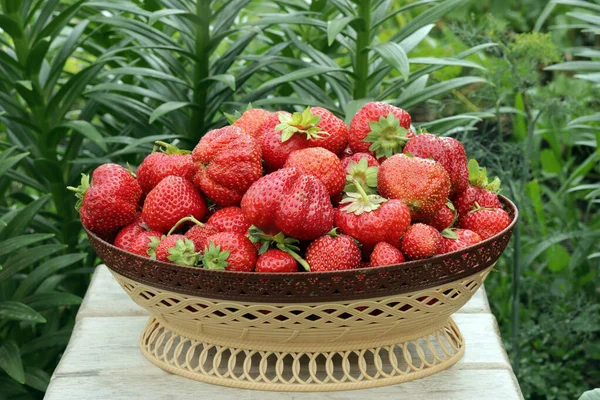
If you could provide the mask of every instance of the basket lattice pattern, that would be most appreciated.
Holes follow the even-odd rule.
[[[374,299],[324,303],[293,303],[271,304],[209,299],[166,291],[142,284],[113,272],[118,282],[136,302],[153,314],[142,333],[140,343],[143,355],[162,369],[196,380],[227,386],[263,390],[290,391],[323,391],[368,388],[407,381],[430,375],[445,369],[457,362],[464,353],[464,339],[450,316],[467,302],[481,285],[492,267],[463,279],[419,291]]]

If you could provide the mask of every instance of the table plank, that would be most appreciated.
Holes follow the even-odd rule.
[[[133,302],[125,292],[118,284],[105,265],[101,265],[97,267],[91,283],[77,316],[77,320],[88,317],[132,316],[150,315],[149,313]],[[459,313],[489,313],[490,309],[484,288],[480,288],[467,304],[457,312]]]
[[[475,399],[498,400],[517,400],[523,398],[514,380],[514,376],[510,370],[464,370],[452,368],[429,377],[396,385],[377,388],[349,391],[305,393],[286,393],[246,390],[217,386],[186,379],[155,368],[157,373],[150,376],[139,370],[127,375],[74,376],[53,379],[46,394],[45,400],[79,400],[83,398],[89,400],[151,399],[156,400],[196,400],[201,398],[213,400],[279,400],[283,399],[302,400],[346,400],[371,398],[378,399],[386,397],[395,399],[426,400],[454,400]]]

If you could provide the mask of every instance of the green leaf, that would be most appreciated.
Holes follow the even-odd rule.
[[[23,153],[7,158],[0,159],[0,177],[4,175],[7,171],[15,165],[22,159],[28,156],[31,153]],[[6,153],[9,151],[7,150],[4,152]],[[11,149],[15,149],[17,148],[13,148]]]
[[[155,78],[161,81],[167,81],[177,83],[182,85],[189,86],[186,82],[181,79],[176,77],[171,74],[149,68],[135,67],[122,67],[120,68],[115,68],[100,74],[99,77],[105,77],[108,75],[127,75],[139,77],[144,77]]]
[[[86,0],[79,0],[65,9],[61,11],[58,15],[54,16],[51,20],[43,29],[40,33],[39,36],[35,37],[33,41],[35,42],[40,39],[50,36],[54,38],[59,35],[63,28],[71,19],[76,13],[79,8]]]
[[[515,109],[519,111],[515,116],[513,126],[513,133],[515,137],[524,140],[527,136],[527,125],[526,116],[523,98],[521,92],[517,92],[515,99]]]
[[[22,302],[28,305],[32,308],[39,311],[57,307],[66,306],[77,305],[81,304],[82,298],[73,294],[62,292],[44,292],[32,295],[22,299]]]
[[[30,249],[26,249],[19,252],[10,257],[6,263],[4,263],[4,269],[0,273],[0,283],[6,280],[15,274],[48,256],[62,250],[68,246],[57,244],[45,245]]]
[[[463,86],[481,83],[487,83],[486,79],[479,77],[467,76],[469,77],[463,77],[455,78],[432,85],[428,87],[424,90],[408,97],[404,99],[401,104],[394,100],[390,102],[393,104],[397,104],[406,109],[409,109],[416,105],[424,102],[432,98]]]
[[[329,67],[308,67],[301,69],[297,70],[274,79],[268,80],[255,90],[258,91],[268,88],[273,88],[282,84],[285,83],[302,79],[312,77],[316,75],[323,74],[330,72],[345,71],[345,70],[341,68]]]
[[[50,46],[50,40],[46,39],[38,41],[28,55],[25,68],[26,76],[34,76],[38,74],[43,63],[47,53]]]
[[[448,13],[456,9],[461,9],[459,8],[470,0],[447,0],[441,3],[440,3],[415,17],[407,24],[405,26],[392,36],[391,40],[397,42],[401,41],[417,30],[429,24],[437,22],[442,17]]]
[[[43,370],[35,367],[25,367],[25,385],[29,386],[33,388],[42,392],[46,391],[50,381],[50,375]]]
[[[18,346],[14,341],[4,341],[0,346],[0,369],[2,369],[12,378],[23,385],[25,381],[25,376]]]
[[[328,21],[327,26],[327,33],[329,47],[333,44],[338,34],[349,24],[353,21],[359,19],[356,17],[342,17],[344,18],[339,18]]]
[[[401,45],[393,42],[388,42],[372,47],[372,49],[377,53],[389,64],[400,72],[406,81],[408,79],[410,67],[408,57],[405,51]]]
[[[352,100],[346,104],[344,112],[345,116],[345,123],[349,126],[352,119],[355,115],[364,105],[373,100],[366,98],[364,99]]]
[[[166,114],[179,109],[190,106],[194,106],[194,103],[184,102],[167,102],[156,108],[152,113],[149,119],[149,123],[151,124],[159,118]]]
[[[44,196],[22,208],[0,232],[0,241],[23,233],[31,221],[46,203],[49,199],[49,196]]]
[[[69,121],[60,125],[60,127],[64,128],[71,129],[81,134],[87,138],[95,143],[107,153],[108,149],[103,137],[93,124],[87,121],[83,120],[72,120],[74,121]]]
[[[54,234],[28,234],[9,238],[0,243],[0,257],[5,255],[10,254],[21,248],[37,242],[51,238],[55,236]]]
[[[30,273],[27,276],[21,283],[13,295],[13,298],[18,300],[31,293],[47,278],[72,265],[84,259],[88,255],[85,253],[76,253],[72,254],[68,254],[52,258],[41,264]]]
[[[568,62],[556,64],[546,67],[545,70],[558,71],[600,71],[600,61],[572,61]]]
[[[46,322],[45,318],[29,306],[19,302],[11,301],[0,302],[0,319],[25,321],[37,323],[44,323]]]
[[[23,38],[23,32],[18,22],[11,17],[5,14],[0,14],[0,28],[13,38],[13,40],[17,40]]]
[[[592,231],[578,231],[563,233],[556,234],[552,236],[542,240],[530,251],[526,255],[523,259],[522,264],[525,268],[529,267],[536,258],[552,245],[566,240],[580,238],[596,237],[600,237],[600,231],[590,230]]]
[[[548,266],[551,271],[556,273],[564,270],[568,267],[570,259],[570,255],[566,249],[562,245],[558,244],[554,244],[547,249],[546,254],[548,261]]]
[[[223,83],[233,91],[237,90],[236,89],[236,83],[235,78],[233,75],[229,74],[221,74],[217,75],[213,75],[206,78],[203,81],[211,80],[221,82]]]
[[[486,70],[486,68],[477,63],[472,61],[452,58],[442,57],[418,57],[416,58],[410,58],[409,61],[412,64],[442,65],[447,66],[458,66]]]
[[[553,174],[559,174],[562,170],[560,163],[557,159],[555,155],[553,150],[549,149],[543,149],[540,154],[540,159],[543,170],[548,173]]]
[[[68,344],[71,334],[71,330],[69,329],[67,330],[59,331],[47,334],[38,338],[32,340],[22,345],[20,350],[22,355],[26,355],[50,348],[57,347],[63,348]]]
[[[148,25],[152,26],[155,23],[161,19],[167,16],[176,15],[194,15],[189,12],[190,11],[175,9],[162,9],[164,10],[159,10],[152,13],[149,18],[148,21]]]

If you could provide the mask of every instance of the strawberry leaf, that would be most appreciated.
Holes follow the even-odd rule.
[[[375,152],[377,158],[386,157],[390,157],[394,154],[401,153],[405,145],[408,141],[408,130],[400,125],[400,121],[390,112],[387,117],[381,116],[379,121],[369,121],[370,131],[364,139],[365,142],[372,143],[368,150]]]

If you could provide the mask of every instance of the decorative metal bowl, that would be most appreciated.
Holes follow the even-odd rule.
[[[88,231],[89,240],[99,256],[109,268],[119,283],[135,302],[153,314],[141,335],[141,350],[148,359],[162,369],[196,380],[234,387],[282,391],[322,391],[367,388],[403,382],[436,373],[454,364],[464,354],[464,339],[450,316],[464,305],[481,285],[509,242],[518,213],[514,203],[500,195],[500,200],[513,221],[502,232],[471,247],[428,259],[387,266],[330,272],[269,273],[218,271],[177,265],[156,261],[121,250]]]

